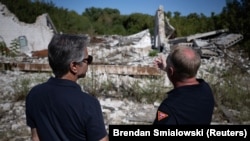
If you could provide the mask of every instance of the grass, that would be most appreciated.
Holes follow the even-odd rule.
[[[136,102],[147,103],[153,103],[156,101],[162,101],[166,96],[166,92],[170,90],[172,87],[168,88],[164,86],[165,76],[140,76],[136,78],[131,76],[121,76],[109,74],[96,74],[92,72],[83,79],[79,79],[78,82],[82,87],[82,89],[97,97],[102,96],[107,97],[111,97],[119,99],[127,98]],[[217,105],[222,105],[231,112],[233,117],[238,123],[242,123],[249,122],[250,116],[250,78],[249,74],[234,66],[226,71],[222,71],[221,75],[218,79],[217,82],[213,79],[206,79],[211,86],[216,100]],[[11,84],[15,92],[13,101],[20,101],[24,100],[27,94],[31,87],[48,79],[49,75],[40,75],[36,78],[28,77],[21,77],[19,78]],[[215,69],[210,69],[211,73],[214,73]],[[218,108],[219,112],[223,113],[222,109]]]
[[[232,111],[235,111],[232,116],[240,123],[249,122],[250,120],[250,82],[249,84],[250,78],[250,74],[246,72],[245,72],[238,68],[234,66],[222,74],[220,79],[221,81],[215,84],[211,85],[214,92],[215,98],[218,104],[226,107]]]
[[[25,98],[30,89],[30,85],[31,79],[29,78],[25,78],[21,79],[17,79],[17,81],[14,81],[12,85],[12,86],[15,90],[15,94],[14,101],[20,101],[25,100]]]
[[[106,76],[94,74],[90,75],[89,75],[85,78],[78,81],[81,86],[82,86],[84,90],[95,96],[101,96],[114,97],[120,99],[124,98],[128,98],[134,101],[141,102],[149,103],[153,103],[156,99],[162,99],[164,96],[165,98],[166,90],[163,85],[163,82],[165,78],[161,77],[151,76],[142,76],[138,79],[128,76],[119,76],[110,74],[106,74]],[[94,78],[92,77],[90,76],[94,76]]]
[[[159,77],[153,77],[155,76],[147,77],[142,77],[139,79],[134,79],[133,77],[127,76],[127,81],[116,76],[112,75],[107,75],[104,80],[100,78],[100,75],[92,74],[91,76],[81,80],[80,83],[88,92],[96,96],[103,96],[121,98],[128,98],[134,101],[144,103],[152,103],[156,101],[162,101],[166,96],[166,92],[170,90],[172,87],[167,88],[163,86],[164,78],[163,76]],[[242,124],[249,122],[250,116],[250,74],[234,66],[233,66],[227,70],[221,71],[222,72],[216,82],[215,78],[211,78],[209,79],[207,75],[205,78],[208,82],[213,90],[217,105],[222,105],[229,111],[235,120],[231,122],[236,122]],[[209,70],[211,74],[215,74],[216,68],[212,68]],[[217,107],[219,111],[215,111],[223,114],[223,110]],[[223,117],[227,119],[231,117]]]
[[[21,76],[16,79],[16,81],[12,81],[14,82],[10,85],[13,87],[14,91],[15,92],[13,101],[21,101],[25,100],[26,97],[31,88],[35,85],[39,83],[45,82],[48,79],[49,75],[49,74],[42,73],[46,75],[37,75],[37,77],[29,77]]]
[[[100,74],[90,73],[83,79],[79,79],[78,82],[83,89],[84,90],[97,97],[101,96],[122,99],[126,98],[133,101],[143,103],[153,103],[156,101],[162,101],[166,96],[166,92],[170,90],[172,87],[164,87],[165,76],[140,76],[136,78],[132,76],[120,76],[109,74]],[[214,115],[220,115],[222,119],[234,119],[230,122],[241,124],[249,124],[250,114],[250,74],[234,66],[233,66],[226,71],[223,71],[217,81],[213,78],[214,79],[207,79],[208,83],[211,85],[216,101],[217,106]],[[50,74],[42,75],[44,74],[38,74],[36,78],[32,77],[18,77],[11,85],[14,89],[14,97],[12,97],[14,102],[21,101],[25,100],[27,94],[31,87],[39,83],[45,82],[49,77]],[[8,131],[0,132],[0,139],[4,141],[17,136],[26,136],[30,134],[26,130],[21,132],[9,129]],[[4,116],[6,111],[0,110],[0,118]],[[221,107],[225,107],[225,109],[232,115],[225,114]],[[215,73],[216,69],[210,69],[210,73]],[[233,117],[226,117],[231,116]]]

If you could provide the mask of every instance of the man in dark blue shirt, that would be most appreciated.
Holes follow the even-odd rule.
[[[202,79],[195,78],[201,63],[200,55],[193,49],[189,47],[185,46],[175,46],[168,56],[166,60],[164,56],[157,57],[154,62],[157,67],[167,72],[167,75],[174,87],[174,89],[168,92],[167,98],[164,100],[162,102],[158,108],[155,119],[152,125],[177,125],[192,124],[209,125],[211,122],[215,103],[212,91],[208,83],[207,83]]]
[[[98,140],[103,141],[108,141],[108,137],[104,122],[100,103],[96,98],[82,91],[80,86],[75,82],[80,78],[85,77],[89,65],[92,61],[92,56],[88,55],[87,46],[88,40],[87,36],[60,34],[62,35],[54,35],[48,47],[48,58],[50,66],[53,71],[54,77],[49,78],[47,82],[34,86],[30,91],[26,98],[26,113],[27,125],[31,128],[32,138],[33,141],[96,141]]]

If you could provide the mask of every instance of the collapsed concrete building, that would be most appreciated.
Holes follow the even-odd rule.
[[[168,18],[164,14],[164,10],[163,6],[160,5],[158,10],[156,11],[155,18],[154,44],[153,47],[157,49],[161,52],[168,53],[173,46],[178,45],[184,45],[189,46],[193,48],[204,58],[209,58],[213,56],[217,57],[219,56],[223,56],[225,53],[225,49],[226,49],[233,46],[243,39],[243,35],[235,33],[229,33],[229,29],[221,29],[213,31],[209,31],[204,33],[199,33],[192,35],[170,39],[171,35],[174,33],[175,29],[170,23]]]
[[[30,53],[33,51],[46,49],[48,44],[52,37],[57,31],[52,21],[47,13],[41,15],[37,17],[35,23],[30,24],[19,21],[19,20],[14,14],[10,12],[6,6],[4,4],[0,3],[0,26],[1,24],[0,31],[0,42],[4,42],[7,47],[11,47],[15,42],[15,44],[19,50],[18,51],[29,56],[33,55]]]
[[[190,35],[185,37],[179,37],[171,39],[170,38],[176,29],[171,25],[169,19],[165,16],[164,9],[161,4],[156,11],[155,18],[154,37],[151,41],[147,42],[147,47],[149,42],[152,43],[153,48],[157,49],[161,52],[168,53],[173,45],[186,45],[195,48],[201,55],[203,57],[220,56],[224,54],[224,49],[230,47],[234,45],[243,39],[243,36],[240,34],[236,34],[228,33],[228,29],[223,29],[219,30],[211,31],[204,33],[199,33],[194,35]],[[17,46],[19,52],[26,54],[27,56],[31,56],[37,51],[41,51],[46,50],[48,44],[52,37],[57,31],[52,21],[47,13],[38,16],[35,23],[29,24],[19,21],[17,17],[9,11],[7,7],[0,3],[0,42],[3,42],[8,48],[14,45]],[[150,34],[148,30],[146,30],[134,35],[125,37],[120,37],[119,41],[117,41],[118,45],[121,46],[131,43],[138,45],[136,48],[143,48],[145,43],[146,42],[142,39],[148,36],[144,36]],[[205,37],[208,40],[204,40]],[[142,41],[142,43],[137,43]]]

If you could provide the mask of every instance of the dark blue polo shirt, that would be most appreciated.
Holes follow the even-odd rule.
[[[173,89],[172,91],[168,92],[168,96],[160,105],[156,114],[156,117],[153,124],[175,125],[178,124],[194,124],[209,125],[212,119],[213,112],[215,103],[214,100],[213,94],[209,85],[202,79],[197,79],[200,83],[197,85],[184,86]]]
[[[104,137],[107,133],[105,127],[102,113],[100,104],[98,100],[94,97],[86,93],[82,92],[81,88],[78,84],[74,82],[69,80],[59,79],[51,77],[48,81],[42,84],[36,86],[32,88],[28,95],[26,99],[26,113],[27,125],[33,128],[37,128],[39,136],[42,141],[84,141],[86,140],[91,141],[95,141],[100,139]]]

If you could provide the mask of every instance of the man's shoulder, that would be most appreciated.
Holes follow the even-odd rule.
[[[200,83],[204,83],[208,84],[207,81],[202,78],[197,78],[196,80]]]
[[[32,91],[36,90],[40,90],[45,88],[43,87],[46,87],[47,82],[43,82],[38,84],[37,84],[32,87],[31,90],[31,91],[34,90]]]

